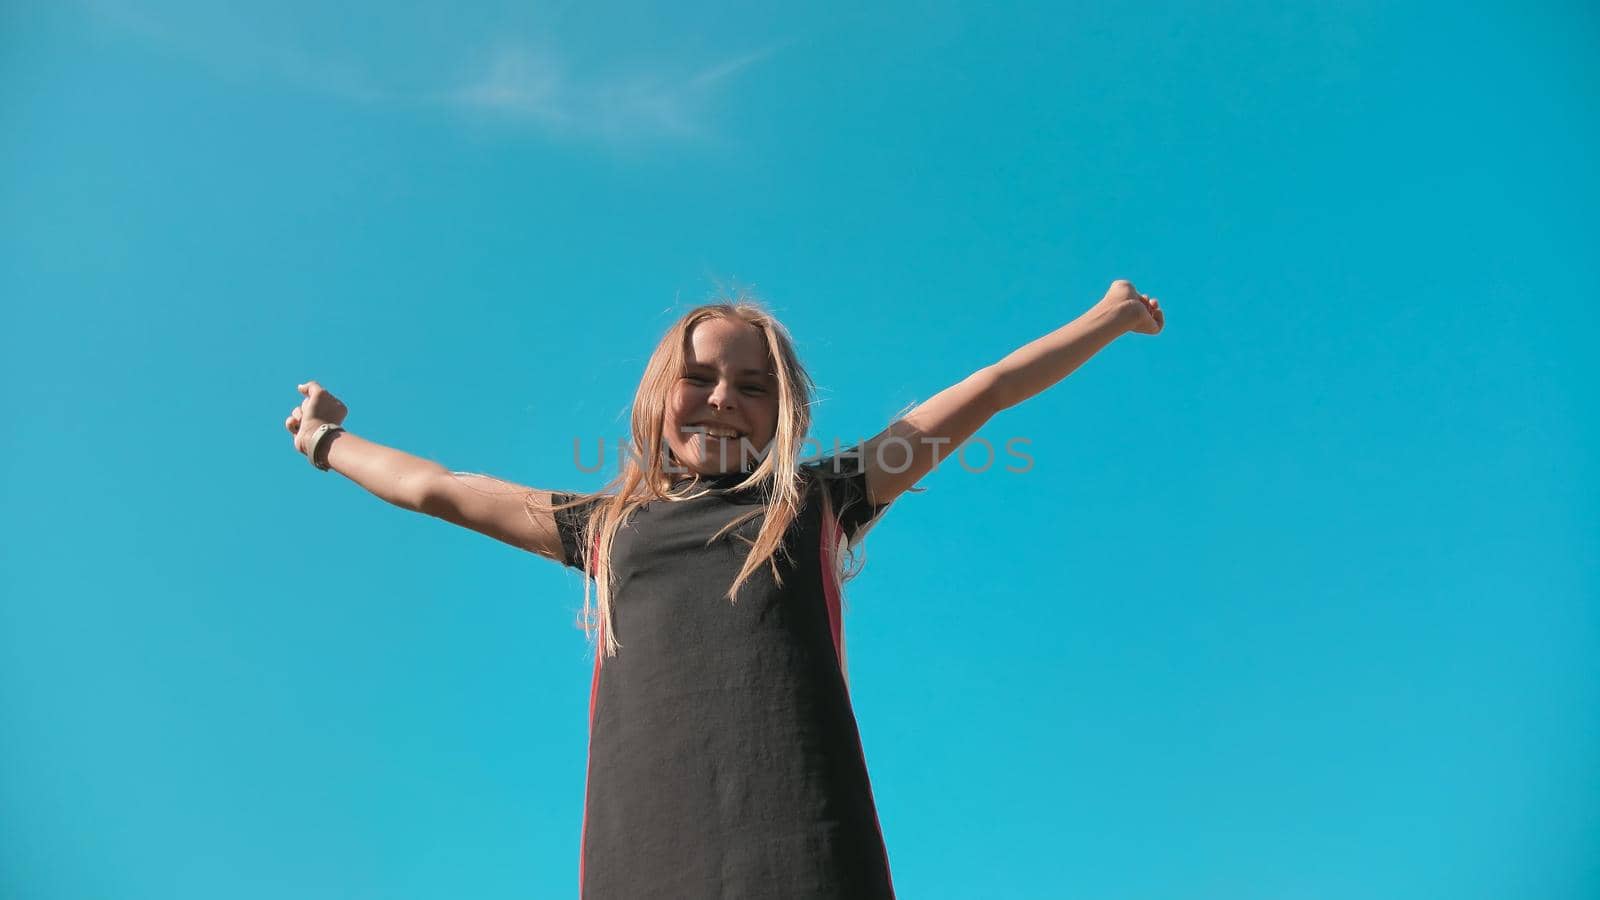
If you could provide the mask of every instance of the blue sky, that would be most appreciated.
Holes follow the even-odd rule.
[[[310,377],[348,401],[352,431],[450,465],[549,488],[597,487],[571,463],[573,438],[621,434],[643,360],[674,314],[728,285],[752,288],[785,320],[823,390],[816,433],[849,439],[1082,312],[1119,276],[1162,298],[1167,333],[1122,339],[1061,385],[990,422],[983,437],[1031,439],[1029,473],[936,471],[874,530],[848,616],[855,701],[898,887],[904,897],[1574,898],[1600,895],[1600,487],[1594,407],[1596,317],[1596,15],[1582,4],[915,5],[764,10],[571,4],[101,3],[0,7],[0,371],[7,381],[0,609],[0,895],[21,898],[542,898],[574,895],[589,675],[577,575],[469,532],[395,509],[295,456],[281,424]]]

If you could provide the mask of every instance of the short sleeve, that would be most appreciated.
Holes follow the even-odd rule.
[[[593,497],[573,506],[562,508],[562,504],[570,503],[582,495],[551,491],[552,511],[563,552],[562,562],[567,566],[582,571],[587,571],[587,550],[585,546],[584,535],[589,519],[603,498]]]
[[[852,447],[804,464],[804,468],[829,496],[834,514],[839,521],[850,547],[855,547],[891,504],[873,504],[869,499],[864,465],[858,447]]]

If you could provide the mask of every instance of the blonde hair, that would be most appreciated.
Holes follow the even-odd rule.
[[[704,495],[684,492],[667,468],[673,457],[664,440],[666,408],[674,384],[682,376],[692,328],[713,318],[740,321],[757,329],[764,341],[777,385],[777,418],[775,435],[760,461],[738,487],[763,489],[763,503],[737,517],[710,539],[708,544],[763,513],[764,521],[754,540],[735,535],[751,546],[747,558],[725,596],[736,604],[739,590],[764,563],[770,566],[775,580],[782,583],[775,557],[783,546],[785,533],[801,509],[799,453],[811,425],[811,407],[816,387],[798,359],[787,330],[762,306],[742,295],[736,298],[697,306],[683,315],[666,331],[646,365],[631,410],[631,450],[616,477],[598,491],[552,507],[560,509],[596,501],[581,535],[586,576],[582,625],[596,640],[597,652],[614,657],[619,646],[613,624],[614,588],[609,562],[617,531],[636,509],[653,500],[676,502]]]

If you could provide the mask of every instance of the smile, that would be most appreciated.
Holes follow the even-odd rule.
[[[687,426],[686,430],[697,431],[713,437],[732,439],[744,437],[746,433],[735,429],[724,426],[707,424],[697,424],[695,425]]]

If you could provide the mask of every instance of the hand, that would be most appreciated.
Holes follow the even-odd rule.
[[[1139,293],[1129,281],[1120,279],[1113,282],[1105,295],[1097,305],[1107,310],[1129,331],[1152,335],[1157,334],[1164,328],[1164,315],[1158,300]]]
[[[297,452],[305,454],[307,450],[303,443],[315,433],[317,427],[324,423],[341,425],[349,412],[345,404],[314,381],[309,381],[296,387],[305,398],[297,408],[291,412],[285,422],[286,429],[294,436],[294,446]]]

